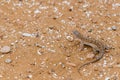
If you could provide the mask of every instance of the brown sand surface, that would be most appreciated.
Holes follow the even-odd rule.
[[[0,0],[0,50],[5,46],[10,47],[10,53],[8,50],[8,53],[0,52],[0,80],[120,80],[120,0]],[[109,51],[105,53],[104,57],[99,61],[95,63],[88,65],[84,67],[78,72],[79,66],[87,62],[92,60],[92,58],[88,58],[93,54],[91,47],[85,47],[83,51],[80,51],[80,45],[77,45],[78,40],[73,36],[72,31],[77,30],[83,34],[94,38],[102,41],[112,47]]]

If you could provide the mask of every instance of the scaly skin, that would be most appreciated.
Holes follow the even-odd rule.
[[[97,62],[98,61],[102,58],[104,54],[106,49],[109,49],[107,48],[109,47],[104,44],[102,44],[104,43],[93,38],[91,38],[84,36],[76,30],[74,30],[73,33],[75,36],[81,40],[81,51],[83,49],[84,45],[86,45],[92,47],[93,49],[94,54],[98,53],[98,56],[94,57],[97,58],[91,61],[86,63],[79,67],[79,70],[86,65],[90,64],[91,63]]]

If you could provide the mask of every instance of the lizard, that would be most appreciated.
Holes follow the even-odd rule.
[[[105,54],[105,50],[108,50],[109,49],[108,45],[105,44],[101,41],[97,40],[93,38],[87,37],[83,35],[78,31],[77,30],[73,30],[73,34],[79,39],[81,40],[80,44],[81,50],[85,47],[83,46],[86,45],[92,47],[94,55],[95,54],[99,53],[97,54],[99,55],[94,58],[97,58],[93,60],[84,64],[81,66],[80,66],[78,70],[79,70],[86,65],[88,65],[92,63],[94,63],[100,60],[100,58],[101,60],[104,54]]]

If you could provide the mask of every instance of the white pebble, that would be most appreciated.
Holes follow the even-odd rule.
[[[41,11],[37,9],[33,12],[36,14],[41,13]]]
[[[26,33],[22,33],[23,36],[28,37],[33,37],[34,35],[35,34]]]
[[[112,28],[112,30],[116,31],[117,27],[115,26],[110,27]]]
[[[69,41],[73,41],[73,37],[71,36],[66,36],[66,39]]]
[[[7,59],[6,58],[5,63],[11,63],[13,61],[11,59]]]
[[[31,78],[32,78],[32,75],[30,74],[26,77]]]
[[[110,77],[106,77],[105,80],[110,80]]]
[[[112,30],[111,27],[108,27],[107,30]]]
[[[1,53],[7,53],[11,51],[11,48],[8,46],[3,46],[0,50]]]
[[[111,26],[113,27],[108,27],[107,30],[111,30],[116,31],[117,29],[117,27],[115,26]]]

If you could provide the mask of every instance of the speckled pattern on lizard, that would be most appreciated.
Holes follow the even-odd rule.
[[[81,34],[79,31],[75,30],[74,29],[73,33],[77,38],[81,40],[80,44],[81,50],[85,47],[83,46],[86,45],[92,47],[93,49],[94,54],[98,53],[97,57],[96,55],[95,58],[95,59],[91,61],[84,64],[78,68],[78,71],[83,67],[86,65],[90,64],[91,63],[97,62],[98,61],[102,58],[104,54],[106,49],[109,49],[109,47],[101,41],[97,40],[93,38],[87,37]]]

